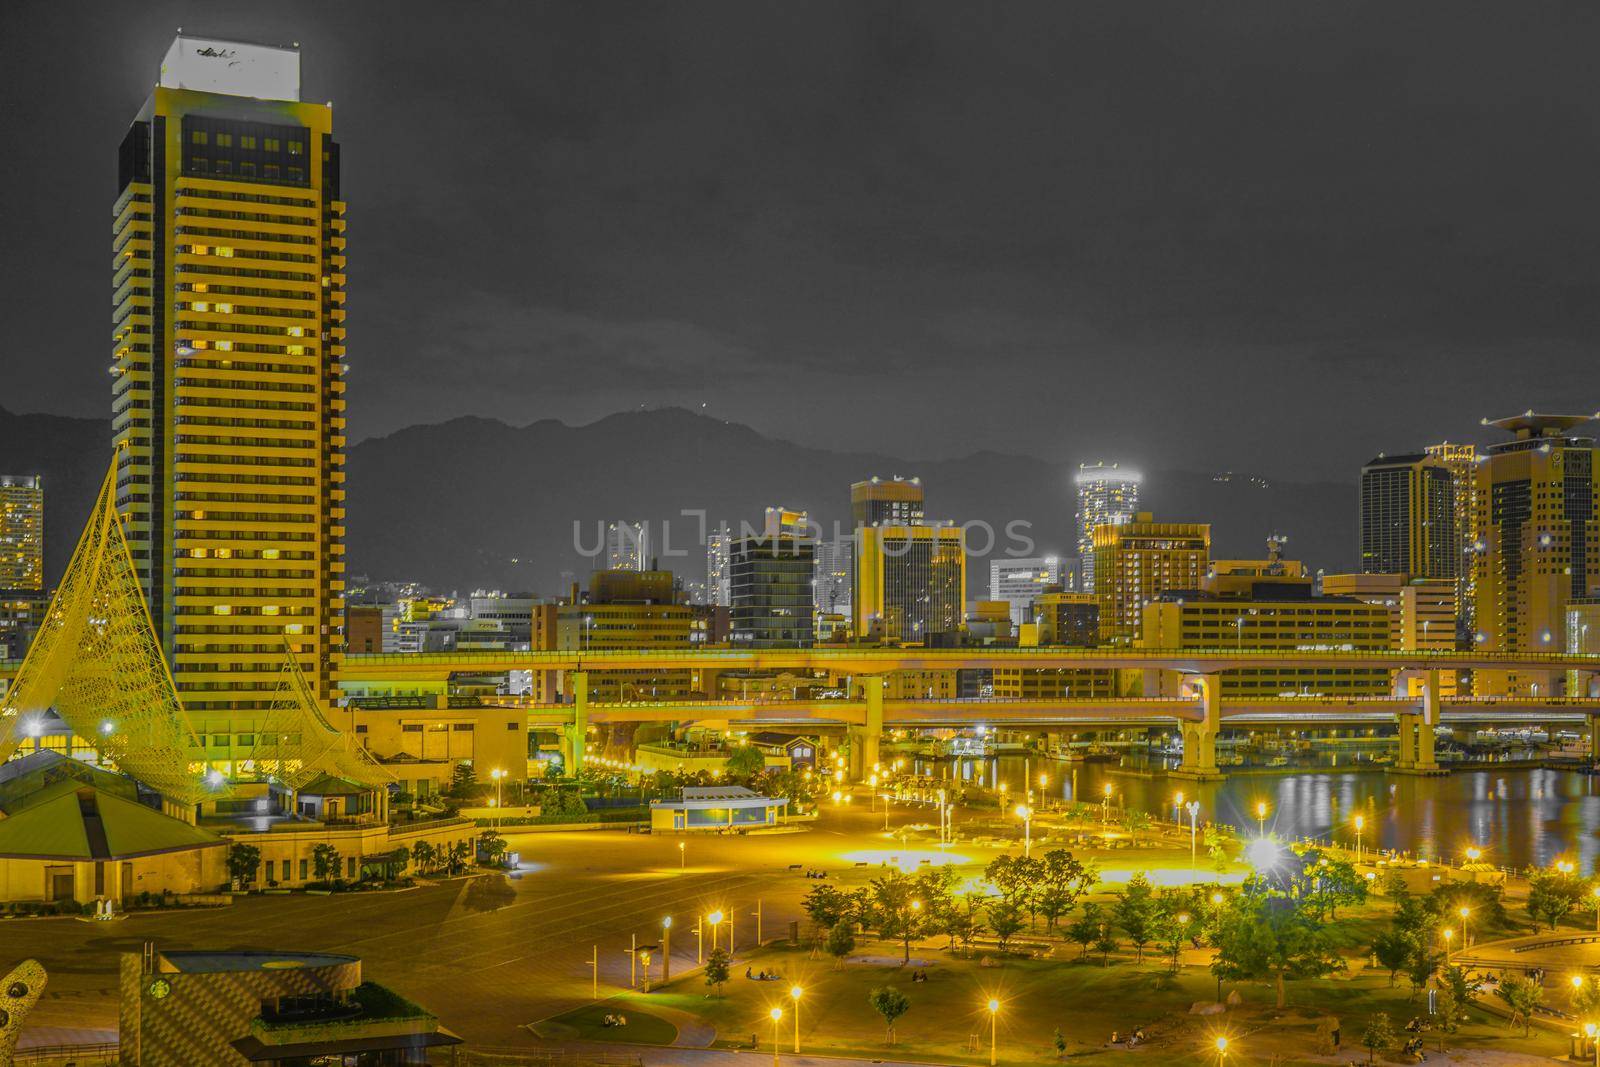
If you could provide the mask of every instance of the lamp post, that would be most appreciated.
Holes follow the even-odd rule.
[[[793,985],[789,990],[793,1007],[794,1051],[797,1055],[800,1051],[799,1004],[804,989],[798,985]]]
[[[1103,785],[1102,792],[1102,829],[1106,826],[1109,816],[1109,803],[1113,790],[1113,786],[1108,782]]]
[[[663,965],[662,983],[666,985],[670,980],[670,937],[672,925],[672,916],[667,916],[662,919],[663,943],[662,959]]]
[[[1594,1047],[1594,1052],[1596,1067],[1600,1067],[1600,1027],[1591,1022],[1584,1025],[1584,1032],[1590,1042]]]
[[[496,795],[495,806],[496,810],[495,823],[496,829],[500,824],[501,817],[500,810],[503,806],[502,785],[505,771],[496,767],[491,772],[491,777],[495,783]]]
[[[712,951],[716,950],[718,942],[718,927],[724,918],[723,911],[717,910],[710,913],[707,918],[711,928],[711,947]]]
[[[1469,906],[1461,906],[1458,910],[1461,926],[1461,942],[1463,950],[1467,947],[1468,943],[1467,932],[1467,920],[1471,910]]]
[[[1182,811],[1185,801],[1183,792],[1179,791],[1174,795],[1173,806],[1175,821],[1181,823]]]
[[[778,1025],[783,1015],[783,1009],[775,1006],[770,1009],[770,1017],[772,1021],[772,1035],[773,1061],[774,1067],[778,1067],[779,1061],[779,1029]]]
[[[703,921],[701,916],[697,915],[695,932],[697,941],[697,965],[703,964],[704,948]]]
[[[1229,1048],[1229,1041],[1225,1036],[1220,1036],[1215,1039],[1214,1046],[1217,1052],[1219,1065],[1224,1062]]]
[[[642,992],[646,994],[650,993],[650,984],[651,978],[650,974],[651,952],[647,949],[639,953],[643,974],[643,987]]]
[[[1187,803],[1186,808],[1190,817],[1191,841],[1191,870],[1194,870],[1197,864],[1197,820],[1200,803],[1195,800]]]
[[[678,848],[680,852],[680,870],[686,870],[686,843],[680,840],[678,843]]]
[[[1000,1004],[997,999],[990,999],[986,1005],[991,1017],[991,1045],[989,1061],[990,1067],[994,1067],[997,1062],[997,1016]]]
[[[1032,809],[1025,805],[1018,805],[1015,809],[1015,814],[1024,821],[1025,833],[1025,858],[1031,858],[1031,818],[1033,813]]]
[[[592,970],[592,999],[598,1000],[598,948],[596,944],[592,949],[591,964]]]
[[[1442,931],[1442,936],[1445,942],[1445,963],[1448,967],[1451,957],[1453,937],[1455,932],[1452,928],[1447,928]]]
[[[1357,814],[1353,820],[1353,824],[1356,836],[1357,846],[1357,862],[1360,863],[1363,855],[1362,844],[1362,836],[1364,828],[1364,816]]]
[[[1269,810],[1268,805],[1266,801],[1258,801],[1255,807],[1255,811],[1258,822],[1258,836],[1264,837],[1265,833],[1264,828],[1264,822]]]

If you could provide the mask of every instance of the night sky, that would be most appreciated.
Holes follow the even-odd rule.
[[[991,448],[1064,460],[1122,458],[1146,464],[1348,479],[1372,453],[1479,435],[1478,418],[1532,408],[1591,411],[1599,407],[1600,119],[1600,7],[1587,3],[1145,3],[593,3],[8,3],[0,5],[0,403],[12,410],[108,415],[110,220],[117,143],[151,87],[174,30],[303,44],[304,98],[333,101],[350,210],[351,416],[356,438],[463,414],[584,421],[637,406],[680,405],[810,444],[932,458]]]

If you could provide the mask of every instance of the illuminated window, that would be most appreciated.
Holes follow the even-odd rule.
[[[230,341],[218,341],[216,345],[217,351],[232,351],[233,347],[233,343]]]
[[[280,556],[280,550],[273,548],[263,550],[262,557],[268,559],[278,559]]]
[[[195,548],[190,550],[190,554],[191,558],[206,558],[207,554],[207,550],[204,548]]]
[[[206,245],[193,245],[190,250],[194,255],[207,255],[209,252],[209,247]]]
[[[192,285],[193,291],[202,293],[207,292],[209,288],[208,283],[201,282],[197,282]]]
[[[196,130],[191,132],[191,143],[197,145],[206,145],[208,142],[208,134],[204,131]]]
[[[216,615],[222,615],[224,616],[232,614],[232,605],[213,605],[213,613]]]
[[[209,302],[201,301],[191,303],[191,309],[197,312],[207,312],[210,310],[210,306]]]
[[[229,246],[220,246],[215,249],[215,253],[218,257],[225,258],[232,258],[234,255],[234,249]]]
[[[275,605],[264,605],[261,609],[261,614],[268,616],[275,616],[279,614],[279,606]]]
[[[215,305],[215,309],[218,313],[225,314],[230,314],[233,310],[233,305],[230,303],[218,303]]]

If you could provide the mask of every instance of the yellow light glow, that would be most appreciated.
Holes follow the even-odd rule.
[[[783,1011],[781,1008],[774,1006],[770,1011],[770,1016],[774,1022],[779,1021],[783,1015]]]
[[[707,917],[709,922],[714,925],[720,924],[724,917],[724,913],[719,910],[710,913]]]
[[[798,985],[793,985],[790,990],[790,995],[793,1000],[797,1001],[802,997],[803,993],[802,987]]]
[[[1000,1005],[998,999],[990,999],[987,1004],[987,1008],[990,1013],[994,1014],[998,1012]]]
[[[948,852],[913,849],[900,850],[859,850],[842,854],[841,859],[851,863],[866,863],[870,865],[893,865],[910,874],[922,866],[966,865],[974,861],[965,856]]]

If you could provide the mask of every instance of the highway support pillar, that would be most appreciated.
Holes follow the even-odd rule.
[[[1600,769],[1600,716],[1590,716],[1588,720],[1589,736],[1589,759],[1591,766]]]
[[[1438,764],[1435,752],[1435,730],[1440,721],[1440,672],[1434,668],[1423,672],[1418,706],[1415,711],[1402,712],[1398,715],[1400,750],[1394,769],[1398,773],[1418,775],[1437,775],[1447,773]]]
[[[1195,676],[1189,680],[1198,688],[1201,700],[1201,718],[1197,721],[1184,721],[1181,725],[1183,745],[1183,754],[1180,767],[1170,772],[1170,777],[1192,780],[1219,780],[1225,777],[1216,764],[1216,743],[1220,728],[1221,696],[1221,675],[1214,673]]]
[[[576,671],[571,674],[574,698],[574,713],[573,722],[562,728],[560,748],[565,776],[576,779],[582,772],[586,747],[588,702],[589,698],[587,671]]]
[[[851,748],[850,764],[852,781],[857,782],[865,781],[873,772],[874,767],[880,762],[880,744],[883,731],[885,680],[883,675],[859,677],[865,705],[865,721],[862,726],[850,728]]]

